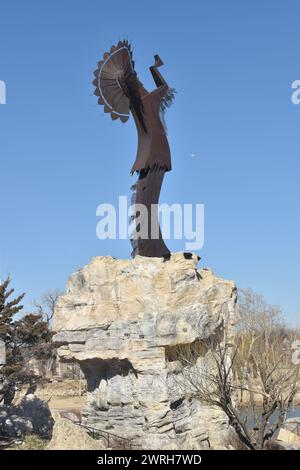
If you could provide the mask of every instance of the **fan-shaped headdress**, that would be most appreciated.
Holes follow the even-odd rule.
[[[138,86],[139,82],[137,75],[134,69],[134,62],[132,56],[132,50],[130,45],[127,40],[120,41],[117,45],[112,46],[109,52],[104,53],[103,58],[97,65],[98,66],[94,73],[96,79],[92,82],[95,86],[95,90],[94,94],[99,97],[98,103],[104,106],[104,112],[109,113],[114,121],[119,118],[122,122],[126,122],[130,115],[130,108],[134,109],[143,127],[146,130],[143,117],[143,107]]]

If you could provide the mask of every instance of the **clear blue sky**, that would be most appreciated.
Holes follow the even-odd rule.
[[[281,304],[288,319],[296,323],[300,314],[300,232],[299,209],[300,106],[291,104],[291,83],[300,78],[300,1],[247,0],[125,1],[73,1],[0,0],[0,80],[5,80],[7,87],[7,104],[0,106],[0,147],[1,167],[0,200],[1,216],[0,239],[0,270],[2,277],[10,273],[17,291],[27,291],[27,305],[48,288],[63,288],[69,275],[97,255],[110,255],[125,258],[130,256],[129,241],[99,241],[95,234],[97,205],[103,202],[116,202],[120,194],[127,194],[132,181],[129,172],[135,156],[136,134],[132,120],[125,125],[110,120],[96,103],[91,82],[96,62],[113,43],[125,36],[133,43],[137,70],[146,87],[154,87],[147,67],[152,64],[154,54],[158,52],[165,62],[164,73],[169,83],[179,91],[167,118],[174,170],[166,176],[160,202],[205,203],[205,246],[201,251],[202,265],[212,267],[217,274],[264,294],[270,302]],[[184,250],[183,242],[177,240],[167,243],[173,251]]]

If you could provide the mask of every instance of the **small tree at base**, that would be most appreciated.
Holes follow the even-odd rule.
[[[25,294],[16,297],[10,300],[14,293],[14,289],[10,287],[10,280],[8,277],[4,282],[0,284],[0,340],[4,342],[6,351],[6,362],[0,369],[0,403],[9,404],[13,401],[17,388],[23,385],[29,386],[27,392],[35,390],[37,381],[42,379],[33,370],[31,362],[33,358],[39,359],[50,353],[48,346],[52,335],[49,330],[47,322],[43,321],[41,315],[37,314],[28,314],[18,319],[14,318],[23,310],[22,300]]]

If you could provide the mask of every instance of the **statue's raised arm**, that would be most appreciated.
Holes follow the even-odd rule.
[[[168,86],[165,80],[158,69],[160,67],[164,64],[159,55],[155,55],[154,57],[155,61],[155,64],[149,67],[151,73],[153,77],[155,83],[157,87],[159,87]]]

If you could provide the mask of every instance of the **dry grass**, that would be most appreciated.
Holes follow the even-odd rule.
[[[26,436],[23,442],[19,445],[13,448],[16,450],[45,450],[47,445],[49,441],[47,440],[42,439],[38,436],[33,434]]]

